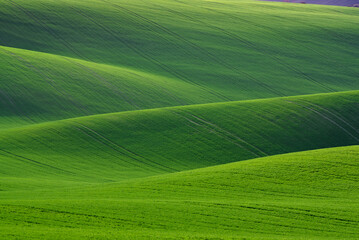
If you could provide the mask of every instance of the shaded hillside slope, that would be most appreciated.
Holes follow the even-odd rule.
[[[277,154],[314,149],[359,144],[359,110],[358,105],[359,91],[339,93],[238,102],[210,104],[136,111],[85,117],[34,125],[1,132],[0,138],[0,154],[1,178],[10,185],[4,184],[3,189],[12,189],[11,180],[16,177],[25,182],[35,176],[39,179],[58,181],[73,181],[96,182],[116,181],[209,166]]]
[[[284,5],[255,1],[170,1],[154,0],[150,1],[90,0],[73,1],[65,0],[1,0],[0,19],[0,58],[1,75],[0,88],[1,118],[8,118],[7,128],[23,123],[38,122],[87,115],[149,108],[283,96],[359,89],[358,73],[358,25],[359,13],[353,9]],[[38,52],[50,53],[55,55],[46,55]]]
[[[359,12],[355,9],[235,0],[17,0],[0,0],[0,239],[263,239],[356,239],[359,234],[359,146],[348,146],[359,144],[359,40]]]
[[[5,192],[0,201],[0,216],[2,220],[0,236],[9,239],[23,238],[32,239],[70,239],[87,238],[106,239],[110,238],[131,239],[285,239],[356,239],[359,233],[359,200],[359,146],[353,146],[287,154],[245,161],[190,171],[128,181],[83,188],[48,190],[29,192],[21,192],[21,197],[15,192]]]
[[[0,47],[0,65],[1,69],[0,96],[0,128],[6,128],[18,126],[24,124],[29,124],[74,117],[113,112],[170,106],[221,101],[219,97],[210,94],[207,89],[181,81],[131,69],[95,63],[48,54],[4,47]]]

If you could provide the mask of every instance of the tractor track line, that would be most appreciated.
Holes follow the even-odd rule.
[[[219,58],[203,48],[202,48],[196,44],[193,43],[179,35],[157,23],[154,23],[160,26],[170,33],[174,35],[179,39],[186,42],[187,43],[195,49],[201,52],[218,64],[232,71],[243,75],[250,79],[256,83],[261,87],[274,94],[280,96],[285,96],[284,94],[259,80],[254,77],[248,73],[245,72],[241,70],[236,67],[232,66],[223,60],[220,60]],[[165,7],[154,4],[152,5],[160,7],[163,9],[169,12],[188,19],[192,21],[193,22],[198,22],[205,26],[206,26],[213,29],[218,30],[218,28],[211,25],[207,24],[200,20],[196,19],[172,9],[166,8]]]
[[[185,43],[193,49],[209,58],[213,61],[222,66],[232,71],[232,72],[236,72],[244,75],[253,80],[255,78],[251,76],[248,76],[249,74],[239,71],[239,70],[232,67],[227,63],[222,60],[221,60],[216,56],[211,53],[207,50],[197,44],[196,44],[166,27],[141,15],[127,9],[126,9],[129,13],[136,17],[136,18],[141,19],[148,23],[148,24],[154,26],[153,29],[158,29],[181,41]],[[204,60],[200,57],[190,52],[189,56],[190,55],[191,55],[200,60],[206,64],[208,64],[208,62]],[[164,9],[169,12],[176,13],[174,14],[180,15],[179,13],[167,8],[160,6],[163,9]],[[238,79],[228,76],[226,77],[231,80],[236,84]],[[283,96],[284,95],[277,92],[270,91],[276,94],[277,95]],[[262,87],[264,87],[262,85],[257,82],[256,83]],[[154,6],[159,6],[153,3],[151,4]]]
[[[191,113],[189,113],[182,111],[182,114],[186,114],[202,123],[199,123],[192,120],[191,120],[183,115],[180,115],[185,119],[193,124],[195,124],[205,128],[210,132],[212,132],[217,135],[231,142],[232,143],[237,145],[258,157],[261,157],[269,155],[267,154],[258,148],[239,137],[232,133],[231,133],[215,124],[205,120]],[[246,147],[237,143],[233,142],[233,140],[236,140],[244,144],[248,146]],[[257,154],[252,150],[248,148],[249,147],[262,154]]]
[[[108,89],[113,90],[114,93],[119,96],[126,102],[130,105],[135,107],[136,109],[140,109],[131,99],[126,96],[125,95],[118,87],[108,81],[102,76],[93,70],[77,62],[65,57],[64,59],[75,65],[76,65],[83,69],[90,74],[96,79],[101,82],[105,84],[105,85]]]
[[[268,156],[268,154],[264,152],[255,146],[249,143],[241,138],[230,132],[224,129],[213,123],[201,118],[196,115],[189,113],[191,116],[200,121],[213,127],[238,140],[241,141],[259,152],[265,156]]]
[[[58,34],[54,32],[49,28],[46,25],[43,21],[39,20],[35,15],[28,11],[20,5],[16,3],[11,0],[6,0],[13,6],[21,11],[31,19],[35,21],[38,25],[41,28],[47,32],[51,35],[56,39],[60,39],[61,40],[63,45],[73,53],[82,59],[87,59],[87,58],[83,56],[68,42]]]
[[[61,95],[67,99],[71,102],[73,106],[81,111],[86,115],[90,114],[89,113],[88,109],[86,107],[75,100],[74,100],[73,96],[67,93],[63,92],[67,92],[62,89],[60,90],[58,86],[57,87],[55,86],[56,82],[50,77],[42,71],[33,65],[33,64],[22,57],[8,50],[2,50],[5,51],[16,59],[30,70],[36,73],[40,76],[41,76],[43,80],[48,83],[51,87]],[[60,105],[63,110],[67,110],[61,105]]]
[[[107,142],[126,152],[126,153],[121,152],[123,154],[134,160],[138,161],[144,164],[146,164],[152,167],[154,167],[148,163],[150,163],[155,164],[153,165],[158,166],[161,168],[173,171],[177,171],[177,170],[163,165],[143,157],[113,142],[104,136],[92,129],[80,123],[76,122],[76,124],[86,129],[99,137],[103,139]],[[137,157],[137,158],[130,156],[133,155]],[[139,160],[142,159],[144,160]]]
[[[199,22],[208,27],[218,30],[222,32],[226,35],[230,37],[235,40],[237,40],[241,42],[247,46],[255,50],[263,55],[273,59],[274,60],[281,65],[304,77],[308,80],[314,83],[331,92],[335,92],[335,90],[321,83],[299,69],[291,65],[284,62],[279,58],[272,55],[265,50],[262,49],[262,50],[258,47],[254,43],[243,38],[234,33],[228,31],[224,29],[217,26],[211,25],[202,21],[197,19],[193,19],[194,21]],[[183,3],[181,4],[188,5],[187,3]],[[185,16],[187,15],[181,14]]]
[[[8,154],[9,155],[15,157],[24,162],[30,162],[47,168],[51,168],[62,172],[69,173],[69,174],[74,175],[74,173],[69,171],[58,168],[47,164],[45,164],[35,160],[15,154],[3,149],[0,149],[0,151],[1,151],[7,154],[5,154],[1,154],[4,156],[9,157],[5,155]]]
[[[356,137],[347,130],[344,128],[338,123],[329,117],[322,113],[307,106],[300,104],[299,103],[287,100],[284,101],[286,101],[293,104],[300,106],[310,111],[315,113],[321,117],[332,123],[334,125],[338,127],[358,142],[359,142],[359,138]]]
[[[221,138],[222,138],[231,143],[254,155],[256,158],[260,157],[261,156],[251,150],[242,145],[237,142],[233,141],[235,139],[232,139],[224,134],[220,132],[215,130],[215,129],[205,125],[206,124],[201,124],[190,119],[183,115],[176,113],[175,114],[183,118],[192,124],[202,128],[206,130],[208,133],[213,134]],[[196,131],[200,132],[201,131],[194,127],[193,126],[187,125],[188,126],[196,130]],[[244,141],[240,141],[238,142],[245,143]]]
[[[188,103],[186,103],[181,99],[174,94],[169,91],[160,84],[156,83],[156,86],[164,92],[170,97],[178,103],[180,107],[181,106],[188,105]],[[137,77],[138,78],[143,79],[141,80],[146,80],[146,78],[138,74],[131,72],[129,72],[129,74]]]
[[[127,43],[125,43],[127,47],[131,49],[137,53],[137,54],[151,62],[159,67],[163,70],[169,73],[177,78],[182,80],[199,88],[215,96],[220,99],[223,99],[229,101],[233,101],[220,93],[208,88],[189,79],[182,74],[157,60],[150,56]],[[132,15],[136,14],[131,11],[118,5],[109,2],[105,0],[99,0],[109,5],[118,10],[121,10],[126,12]],[[126,42],[120,38],[115,35],[113,36],[121,42]],[[113,35],[112,31],[108,32],[112,35]],[[137,14],[133,16],[135,16],[138,18]]]
[[[302,100],[297,100],[308,104],[313,106],[319,109],[328,113],[336,118],[342,122],[357,133],[359,134],[359,130],[356,128],[354,126],[344,119],[345,118],[338,113],[337,114],[331,111],[330,110],[319,105],[308,101]]]
[[[153,169],[153,166],[142,162],[137,160],[132,157],[113,147],[107,143],[105,142],[107,141],[102,138],[96,137],[92,135],[87,132],[82,128],[74,126],[75,129],[81,132],[92,139],[99,143],[103,146],[110,148],[121,155],[122,155],[136,161],[128,161],[123,158],[122,158],[117,155],[107,153],[114,157],[119,159],[123,162],[127,163],[130,166],[135,166],[140,168],[144,168],[144,164],[145,166],[149,167],[148,166],[152,167],[148,169],[154,170]],[[139,163],[142,163],[143,165],[139,165]],[[94,145],[98,147],[96,144],[92,144]],[[117,163],[118,165],[118,161],[113,163]]]

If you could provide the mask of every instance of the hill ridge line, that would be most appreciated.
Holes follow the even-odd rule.
[[[50,55],[54,57],[62,58],[66,60],[72,60],[80,62],[83,62],[96,65],[100,65],[121,69],[125,69],[132,72],[141,72],[147,74],[156,75],[154,76],[164,77],[168,79],[179,81],[180,79],[175,78],[158,74],[156,73],[144,71],[143,69],[135,68],[128,66],[120,65],[116,65],[105,63],[98,62],[94,61],[91,61],[79,58],[76,58],[64,55],[47,52],[38,51],[22,48],[4,45],[0,45],[0,49],[1,49],[5,48],[7,51],[11,51],[8,49],[14,49],[20,51],[24,51],[33,53],[38,54],[43,54]]]
[[[132,113],[141,112],[153,111],[164,110],[183,109],[195,107],[207,106],[211,106],[223,104],[237,104],[266,101],[277,100],[283,100],[290,103],[294,103],[286,100],[286,99],[290,99],[303,97],[305,98],[315,96],[327,96],[348,93],[359,93],[359,90],[351,90],[349,91],[345,91],[326,93],[320,93],[300,95],[280,97],[266,98],[254,99],[234,101],[218,102],[212,103],[207,103],[184,105],[172,106],[155,108],[143,109],[123,111],[106,113],[89,115],[70,118],[66,118],[57,120],[43,122],[24,125],[22,126],[17,126],[12,128],[8,128],[0,130],[0,134],[2,133],[9,132],[15,130],[25,129],[30,128],[34,126],[39,126],[59,122],[73,121],[85,119],[90,118],[97,118],[103,116],[107,116]],[[349,124],[339,117],[334,115],[328,110],[323,108],[323,110],[329,113],[340,121],[354,130],[359,133],[359,130],[355,129]],[[332,122],[332,120],[325,117],[328,121]],[[315,112],[315,111],[308,108],[308,110]],[[299,103],[295,105],[301,106]]]
[[[223,163],[219,163],[215,165],[202,167],[186,170],[182,170],[174,172],[165,172],[157,174],[158,175],[145,176],[137,178],[133,178],[121,180],[117,182],[97,183],[93,183],[89,188],[97,186],[107,186],[119,184],[124,184],[133,182],[142,181],[148,179],[164,178],[167,176],[193,172],[196,171],[200,171],[208,169],[214,169],[214,168],[227,166],[239,164],[245,164],[250,161],[263,161],[269,158],[275,158],[282,157],[299,154],[307,154],[313,153],[318,151],[333,150],[339,150],[348,148],[353,147],[359,147],[358,143],[352,145],[332,147],[326,147],[322,148],[290,152],[264,156],[257,157],[238,161],[234,162]]]

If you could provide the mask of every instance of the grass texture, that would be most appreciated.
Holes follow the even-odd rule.
[[[149,1],[89,0],[74,1],[64,0],[1,0],[0,19],[2,23],[0,27],[0,65],[4,81],[0,82],[1,121],[3,129],[21,125],[95,114],[163,107],[207,103],[352,90],[359,89],[358,77],[358,12],[350,8],[293,5],[255,1],[171,1],[153,0]]]
[[[0,239],[247,239],[304,239],[357,239],[359,232],[359,164],[359,57],[359,12],[353,8],[278,3],[242,0],[0,0]]]
[[[123,182],[81,186],[69,188],[42,189],[33,191],[7,192],[0,200],[0,215],[2,220],[0,236],[5,239],[16,239],[20,238],[33,239],[108,239],[356,239],[359,230],[358,207],[359,146],[351,146],[279,155],[200,169],[145,178],[128,180]]]
[[[180,171],[278,154],[315,149],[359,144],[358,91],[340,93],[312,95],[307,96],[222,103],[134,111],[85,117],[27,126],[4,131],[0,136],[0,161],[4,177],[17,177],[25,182],[35,176],[57,180],[60,185],[62,181],[115,181],[164,173]]]

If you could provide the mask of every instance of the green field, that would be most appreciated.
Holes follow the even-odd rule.
[[[0,81],[2,117],[22,116],[22,119],[14,118],[7,119],[7,126],[29,122],[40,122],[94,114],[183,105],[319,93],[359,89],[358,74],[358,13],[355,9],[335,7],[286,5],[275,3],[236,0],[232,1],[167,1],[153,0],[149,1],[135,0],[129,1],[107,0],[56,1],[48,0],[1,0],[0,19],[2,23],[0,27],[0,64],[3,76],[12,81]]]
[[[0,239],[274,239],[359,239],[359,49],[359,13],[357,8],[265,2],[246,0],[0,0]]]
[[[101,183],[90,186],[86,182],[79,186],[65,187],[51,187],[52,182],[46,180],[35,190],[17,189],[13,191],[6,191],[0,199],[1,235],[2,239],[88,239],[310,239],[357,239],[359,224],[358,220],[359,194],[359,146],[353,146],[279,155],[195,170],[111,183]]]

